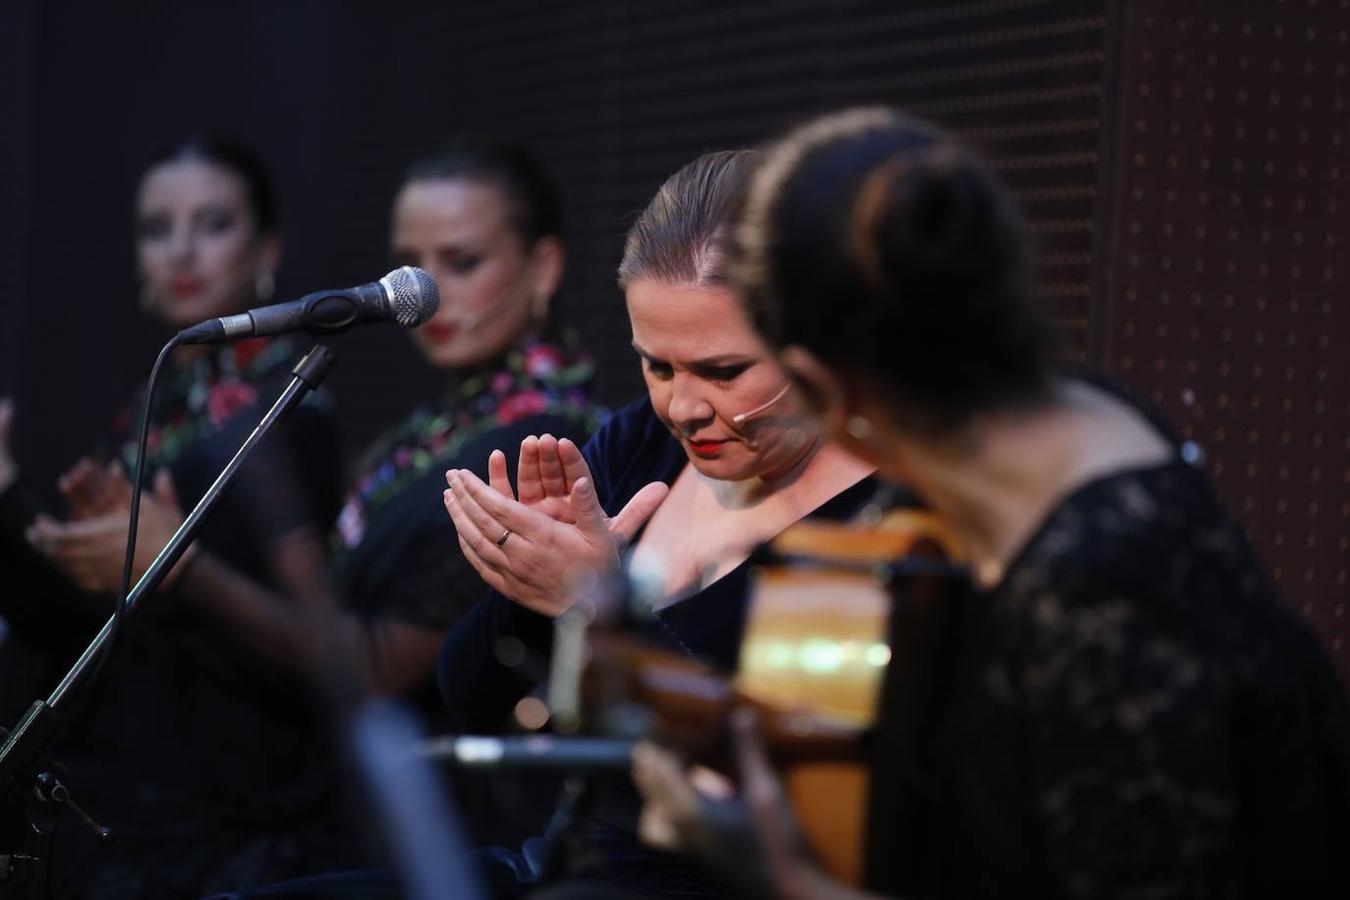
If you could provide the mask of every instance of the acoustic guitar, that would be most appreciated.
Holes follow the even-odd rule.
[[[895,510],[871,525],[804,520],[784,531],[769,547],[768,562],[755,566],[739,671],[728,677],[688,657],[647,644],[622,630],[591,626],[586,631],[581,686],[582,730],[630,737],[636,732],[679,749],[691,759],[731,774],[728,715],[740,705],[756,708],[765,745],[781,774],[808,845],[831,875],[852,884],[861,883],[869,775],[864,738],[875,721],[883,673],[892,666],[915,675],[887,705],[901,715],[917,714],[928,701],[922,677],[937,649],[929,638],[947,618],[946,600],[963,580],[964,555],[949,526],[932,514],[915,510]]]

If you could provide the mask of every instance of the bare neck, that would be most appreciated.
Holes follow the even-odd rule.
[[[846,453],[836,446],[818,438],[806,447],[800,458],[781,472],[768,477],[746,479],[742,481],[703,480],[721,505],[728,510],[744,510],[763,505],[787,505],[797,507],[804,503],[811,503],[807,511],[874,471],[869,465]]]
[[[755,546],[770,539],[835,496],[862,480],[874,469],[832,445],[821,444],[797,468],[770,482],[727,482],[706,478],[690,465],[682,471],[640,537],[634,552],[656,571],[662,571],[667,603],[716,581],[747,558]]]
[[[1074,381],[1057,385],[1052,401],[1034,410],[990,415],[970,425],[953,440],[927,440],[890,434],[893,453],[928,502],[952,524],[970,554],[975,581],[986,588],[999,582],[1016,555],[1058,503],[1080,486],[1112,472],[1161,463],[1171,455],[1171,447],[1136,411],[1097,389]]]

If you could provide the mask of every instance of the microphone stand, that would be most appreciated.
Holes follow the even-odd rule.
[[[0,751],[0,799],[21,786],[30,826],[25,831],[29,846],[13,854],[0,847],[0,888],[27,881],[29,897],[45,897],[50,838],[55,825],[54,804],[66,804],[88,821],[93,822],[70,799],[68,790],[50,770],[54,768],[42,757],[60,723],[60,711],[97,665],[113,630],[113,621],[110,617],[47,700],[36,700],[15,727],[4,736]],[[317,345],[294,367],[292,380],[127,595],[124,613],[131,613],[142,598],[154,592],[196,536],[243,464],[265,437],[292,412],[309,393],[320,385],[333,365],[333,354],[323,345]],[[98,829],[101,840],[108,840],[107,829]]]

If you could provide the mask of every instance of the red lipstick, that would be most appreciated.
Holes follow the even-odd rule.
[[[171,292],[176,296],[182,298],[188,298],[193,297],[201,293],[204,287],[204,283],[200,279],[190,278],[175,278],[170,281],[169,286]]]
[[[729,441],[723,440],[702,440],[686,439],[688,445],[695,454],[701,457],[709,458],[717,455],[720,450]]]
[[[422,326],[422,330],[433,343],[440,344],[451,340],[459,331],[459,326],[453,323],[431,322]]]

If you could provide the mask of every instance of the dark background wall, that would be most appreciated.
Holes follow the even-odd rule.
[[[1350,244],[1350,158],[1347,154],[1350,45],[1350,2],[1231,2],[1132,2],[1122,31],[1109,251],[1103,261],[1111,280],[1099,300],[1106,323],[1103,359],[1121,378],[1149,396],[1206,451],[1208,471],[1266,559],[1278,586],[1319,627],[1346,673],[1350,673],[1346,604],[1350,549],[1350,319],[1346,249]]]
[[[857,102],[891,102],[936,119],[982,147],[1026,208],[1040,249],[1039,280],[1070,336],[1069,356],[1104,367],[1161,405],[1207,452],[1211,473],[1290,595],[1349,669],[1344,604],[1350,511],[1350,357],[1339,255],[1349,239],[1344,211],[1346,0],[913,0],[458,2],[329,3],[316,0],[181,3],[156,0],[107,5],[56,0],[9,0],[0,32],[0,389],[20,401],[18,450],[35,482],[51,483],[143,377],[163,334],[135,313],[129,210],[138,172],[153,151],[197,130],[234,134],[260,149],[281,183],[286,250],[279,295],[366,281],[385,271],[388,204],[404,163],[462,127],[500,132],[538,147],[564,186],[569,211],[570,269],[556,310],[586,337],[601,362],[604,398],[618,404],[641,388],[613,275],[625,226],[666,174],[704,149],[750,144],[813,112]],[[333,341],[340,362],[332,379],[354,447],[441,386],[396,330],[367,329]]]

